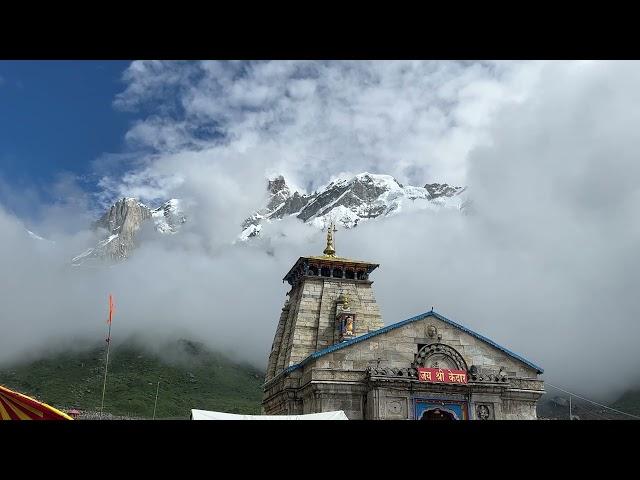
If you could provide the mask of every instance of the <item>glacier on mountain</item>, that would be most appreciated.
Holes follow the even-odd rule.
[[[333,221],[345,228],[354,228],[361,222],[376,218],[417,210],[451,208],[462,210],[465,203],[464,192],[466,188],[437,183],[427,184],[423,187],[404,186],[392,176],[366,172],[350,177],[343,177],[332,181],[312,194],[302,194],[289,188],[284,178],[280,176],[270,179],[267,186],[270,196],[266,207],[257,211],[244,221],[239,239],[245,241],[260,234],[262,223],[293,216],[317,228],[325,228],[329,222]]]
[[[243,243],[261,235],[265,223],[277,221],[287,217],[293,217],[312,227],[324,229],[331,220],[344,228],[353,228],[364,221],[420,210],[456,209],[463,211],[466,203],[463,187],[434,183],[420,187],[403,185],[390,175],[376,174],[366,172],[353,176],[342,176],[331,181],[326,185],[309,194],[292,189],[281,175],[273,177],[267,181],[267,201],[264,207],[256,211],[242,222],[237,240]],[[131,197],[117,201],[94,225],[94,229],[107,231],[105,237],[92,247],[72,259],[72,265],[81,265],[89,262],[109,260],[116,261],[126,259],[135,247],[137,231],[148,222],[152,222],[155,231],[163,235],[172,235],[178,233],[182,225],[188,221],[181,199],[172,199],[153,209]]]
[[[152,209],[135,198],[128,197],[117,201],[94,225],[94,229],[107,231],[107,237],[99,241],[95,247],[89,248],[79,255],[72,259],[72,265],[78,266],[89,263],[108,261],[119,261],[127,258],[136,245],[136,234],[143,224],[148,221],[153,221],[155,230],[161,234],[173,234],[177,232],[180,226],[187,221],[186,216],[182,210],[181,203],[178,199],[171,199],[157,208]]]

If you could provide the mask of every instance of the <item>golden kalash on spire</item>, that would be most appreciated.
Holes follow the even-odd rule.
[[[374,263],[336,256],[335,239],[334,233],[337,231],[334,221],[331,221],[327,229],[326,236],[326,246],[322,255],[300,257],[283,279],[283,282],[288,282],[292,287],[296,287],[300,281],[308,277],[318,278],[327,277],[334,279],[339,279],[360,281],[364,281],[370,284],[369,274],[380,265]]]
[[[334,245],[333,233],[337,231],[332,220],[329,225],[327,231],[327,243],[326,247],[323,252],[325,256],[330,257],[336,257],[335,252],[336,253]]]

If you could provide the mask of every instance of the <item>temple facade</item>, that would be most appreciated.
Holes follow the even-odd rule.
[[[432,310],[385,327],[373,293],[370,275],[380,265],[370,262],[336,257],[333,241],[333,226],[329,226],[324,256],[300,257],[283,279],[291,286],[281,313],[269,358],[262,405],[265,414],[275,415],[316,413],[343,410],[350,419],[398,419],[443,420],[536,419],[536,403],[544,392],[541,368],[509,350]]]

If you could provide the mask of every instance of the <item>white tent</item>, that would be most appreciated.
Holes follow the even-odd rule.
[[[191,420],[349,420],[343,411],[337,411],[300,415],[245,415],[192,409]]]

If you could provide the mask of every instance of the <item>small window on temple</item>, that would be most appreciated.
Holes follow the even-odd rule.
[[[335,268],[333,272],[333,277],[340,278],[342,278],[342,269],[338,268]]]
[[[316,276],[318,275],[318,271],[317,267],[313,266],[309,267],[309,275]]]
[[[330,269],[325,267],[321,269],[321,276],[326,277],[330,277],[331,275]]]
[[[355,272],[352,270],[346,270],[345,273],[345,278],[350,279],[354,279],[355,277]]]

